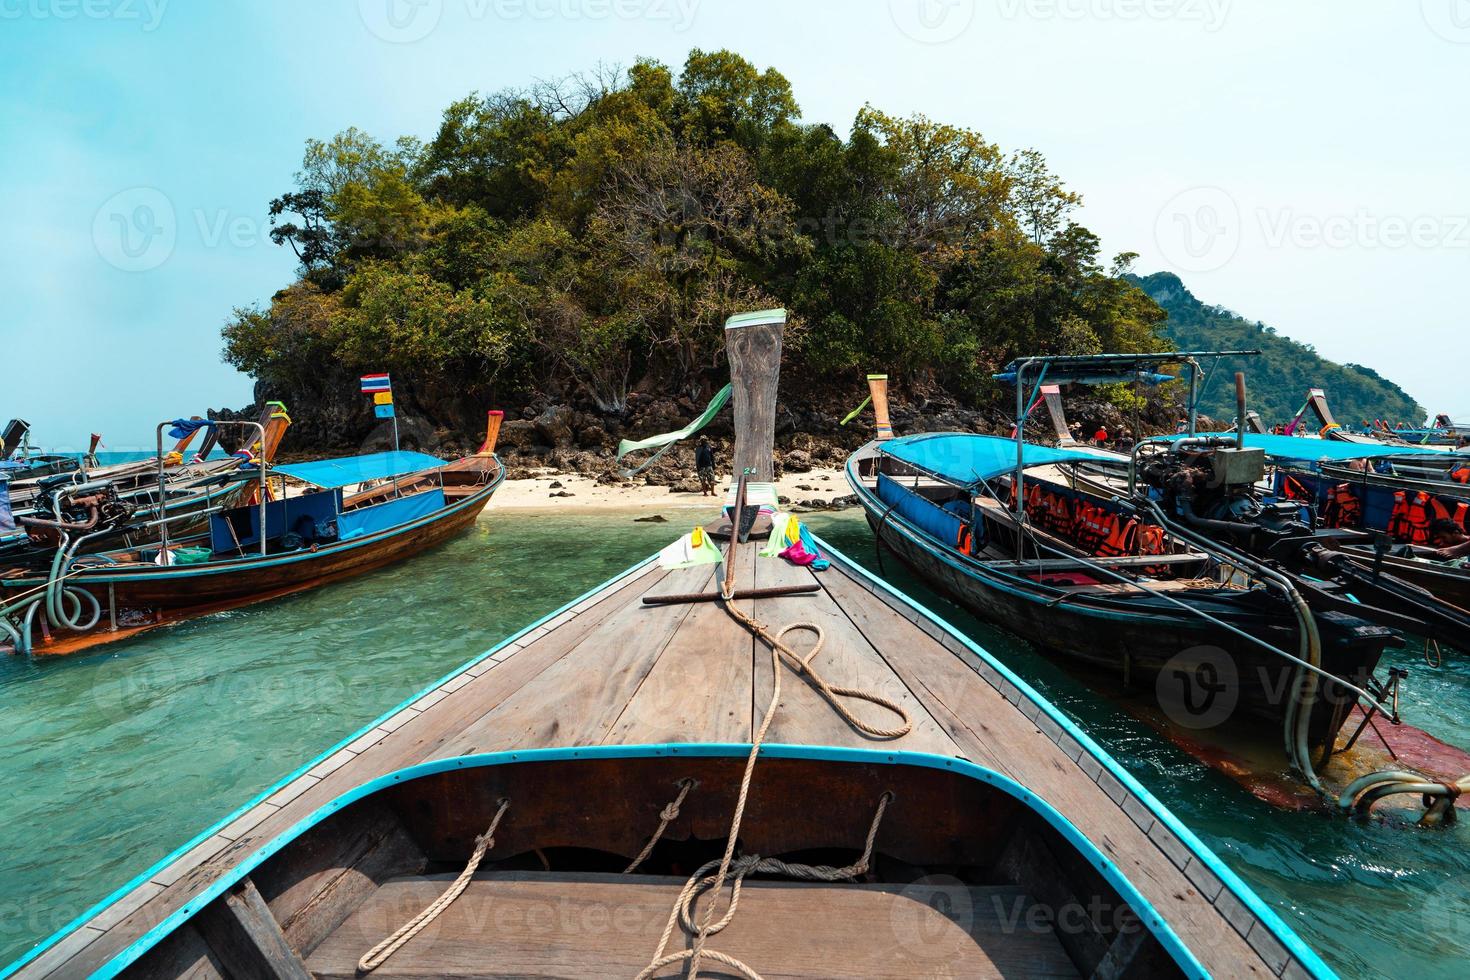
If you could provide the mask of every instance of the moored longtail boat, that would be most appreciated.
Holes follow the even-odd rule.
[[[256,494],[261,465],[269,467],[291,421],[282,403],[268,402],[256,422],[214,422],[197,418],[161,424],[159,452],[155,459],[82,470],[29,483],[10,498],[17,521],[27,533],[0,541],[0,567],[41,569],[52,563],[63,532],[73,539],[84,534],[87,538],[85,551],[136,546],[157,540],[163,527],[180,536],[204,530],[212,514],[239,504]],[[221,426],[247,430],[241,449],[223,457],[209,459]],[[167,426],[185,426],[171,452],[163,452],[162,431]],[[202,448],[186,459],[185,455],[199,431],[207,432]]]
[[[9,480],[14,488],[31,479],[72,471],[78,468],[79,462],[75,457],[59,454],[36,453],[32,451],[29,442],[30,423],[19,418],[10,420],[0,432],[0,480]]]
[[[1423,792],[1425,824],[1453,820],[1455,800],[1470,786],[1470,756],[1400,721],[1397,691],[1401,670],[1382,680],[1373,674],[1383,649],[1402,640],[1379,620],[1404,615],[1359,604],[1299,570],[1304,561],[1323,550],[1309,530],[1276,508],[1263,510],[1257,525],[1242,524],[1266,461],[1248,433],[1184,440],[1190,451],[1151,458],[1117,490],[1079,472],[1104,454],[961,433],[930,433],[870,443],[848,460],[847,476],[879,541],[932,586],[992,622],[1090,671],[1089,677],[1199,758],[1220,768],[1262,797],[1287,807],[1327,802],[1362,815],[1387,795]],[[1055,378],[1096,377],[1113,362],[1132,370],[1131,357],[1033,359]],[[1392,733],[1370,744],[1358,741],[1378,713],[1393,721]],[[1268,542],[1259,552],[1211,536],[1243,530]],[[1280,749],[1300,783],[1281,779]],[[1300,551],[1304,557],[1288,568],[1275,558]],[[1245,416],[1243,376],[1236,376],[1241,418]],[[1262,742],[1262,719],[1278,739]]]
[[[421,453],[394,452],[274,467],[269,473],[313,487],[311,492],[269,500],[262,471],[257,502],[210,514],[208,533],[190,537],[163,536],[157,545],[80,556],[64,544],[46,576],[0,572],[0,639],[7,634],[16,652],[43,654],[72,653],[179,621],[312,588],[406,559],[470,527],[504,479],[504,470],[492,449],[502,413],[491,412],[488,438],[478,453],[449,463]]]
[[[238,977],[243,976],[782,976],[1330,976],[1330,971],[1240,881],[1088,737],[1005,668],[916,604],[831,550],[811,566],[757,555],[759,527],[747,502],[768,498],[782,315],[766,312],[728,324],[740,477],[721,561],[666,569],[652,557],[516,635],[293,774],[122,889],[18,965],[18,976]]]

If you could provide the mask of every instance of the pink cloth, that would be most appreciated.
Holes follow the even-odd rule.
[[[784,558],[796,565],[803,566],[810,566],[817,560],[817,556],[807,551],[802,542],[798,540],[780,553],[780,557]]]

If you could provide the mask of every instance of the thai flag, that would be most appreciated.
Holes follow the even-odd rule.
[[[361,375],[361,393],[375,393],[391,391],[391,381],[388,373]]]

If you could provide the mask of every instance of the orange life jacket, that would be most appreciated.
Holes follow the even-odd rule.
[[[1445,517],[1444,508],[1427,493],[1422,491],[1418,492],[1410,499],[1405,491],[1397,491],[1388,527],[1388,533],[1397,540],[1417,545],[1429,543],[1430,529],[1436,516],[1436,508]]]
[[[1281,496],[1286,499],[1293,500],[1308,500],[1311,495],[1305,486],[1297,479],[1289,475],[1284,475],[1281,488]]]
[[[969,524],[962,522],[957,532],[956,547],[962,554],[971,555],[974,553],[973,548],[973,537],[972,530]]]
[[[1025,508],[1031,519],[1034,522],[1043,517],[1043,490],[1039,483],[1033,483],[1025,490]]]
[[[1453,514],[1449,517],[1466,530],[1470,532],[1470,502],[1463,501],[1456,504]]]
[[[1138,553],[1144,555],[1163,555],[1167,553],[1165,533],[1162,527],[1145,523],[1139,525],[1136,538]],[[1145,574],[1157,576],[1165,574],[1168,570],[1168,566],[1147,566],[1142,570]]]
[[[1133,554],[1138,526],[1137,518],[1120,519],[1118,515],[1108,513],[1104,522],[1107,528],[1107,533],[1096,549],[1095,554],[1101,557],[1115,557]]]
[[[1049,492],[1044,494],[1042,503],[1044,524],[1049,531],[1063,537],[1069,537],[1073,531],[1074,519],[1071,500],[1061,493]]]
[[[1073,537],[1080,547],[1089,552],[1094,552],[1109,535],[1116,519],[1103,507],[1079,500],[1075,511]]]
[[[1362,505],[1349,483],[1344,482],[1337,485],[1332,489],[1323,511],[1323,521],[1325,526],[1332,528],[1353,528],[1360,527],[1362,523]]]
[[[1450,473],[1450,479],[1461,484],[1470,484],[1470,466],[1462,466],[1457,468]]]

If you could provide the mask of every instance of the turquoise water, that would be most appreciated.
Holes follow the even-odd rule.
[[[0,660],[0,782],[6,801],[0,822],[0,962],[7,962],[270,784],[461,663],[660,547],[682,529],[674,511],[669,524],[635,523],[629,513],[558,514],[493,513],[470,533],[405,565],[298,596],[165,629],[92,656],[38,661]],[[1470,823],[1437,832],[1364,825],[1271,809],[1107,704],[1023,644],[977,622],[908,578],[888,561],[891,580],[973,636],[1078,721],[1262,895],[1332,965],[1348,976],[1461,976],[1470,953]],[[1470,679],[1461,668],[1434,672],[1406,658],[1410,670],[1406,714],[1455,743],[1470,744]],[[813,516],[813,527],[858,561],[874,568],[872,539],[858,512]]]

